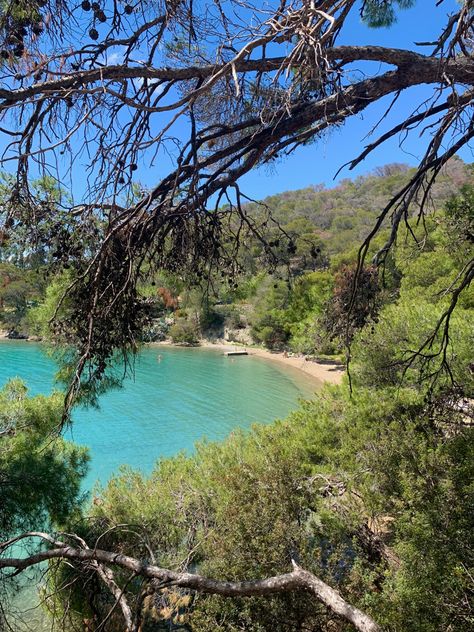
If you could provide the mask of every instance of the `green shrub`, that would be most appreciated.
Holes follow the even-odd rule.
[[[177,344],[182,344],[193,345],[199,343],[199,332],[195,323],[185,319],[179,319],[169,328],[169,334],[173,342]]]

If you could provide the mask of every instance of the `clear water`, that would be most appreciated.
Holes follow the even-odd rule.
[[[90,448],[91,460],[89,473],[84,483],[84,490],[90,490],[96,481],[104,484],[120,465],[127,464],[146,473],[150,471],[158,457],[172,455],[183,450],[191,452],[196,441],[205,437],[211,440],[223,439],[236,427],[248,427],[255,422],[268,422],[283,416],[296,407],[299,398],[312,396],[316,384],[300,372],[251,356],[229,358],[216,350],[154,347],[144,349],[137,360],[134,380],[127,380],[122,389],[109,392],[101,397],[100,409],[77,410],[73,415],[74,423],[66,436]],[[0,388],[10,378],[18,376],[25,381],[31,394],[48,394],[54,386],[55,363],[42,352],[40,345],[27,342],[5,341],[0,344]],[[38,605],[37,584],[39,575],[33,572],[23,578],[25,583],[17,593],[11,606],[22,614],[23,625],[17,622],[17,630],[47,631],[51,623]]]
[[[150,471],[158,457],[172,455],[183,450],[191,452],[196,441],[205,437],[211,440],[223,439],[237,426],[248,427],[255,422],[268,422],[285,416],[297,406],[298,399],[310,396],[315,388],[314,382],[297,371],[251,356],[237,356],[231,359],[218,350],[195,348],[150,347],[143,350],[137,360],[134,380],[128,379],[122,389],[112,391],[101,397],[100,409],[79,409],[73,414],[74,424],[67,436],[76,442],[89,447],[91,456],[90,470],[84,488],[91,488],[96,480],[104,484],[119,465],[126,464],[146,472]],[[27,342],[8,341],[0,344],[0,387],[11,377],[20,376],[27,384],[31,394],[49,393],[54,385],[55,364],[43,352],[40,345]]]

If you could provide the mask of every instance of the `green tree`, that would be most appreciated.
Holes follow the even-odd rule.
[[[44,290],[44,281],[40,275],[34,271],[22,269],[10,263],[0,263],[0,323],[5,327],[11,330],[17,330],[24,326],[28,310],[36,304],[42,299]]]
[[[19,531],[45,529],[65,524],[67,518],[79,510],[83,495],[80,488],[81,480],[86,471],[88,458],[86,449],[77,447],[61,438],[52,439],[60,426],[63,406],[63,396],[58,392],[48,397],[42,396],[28,397],[27,388],[20,380],[11,380],[0,392],[0,437],[1,441],[0,462],[0,501],[2,509],[0,516],[0,529],[3,539],[16,535]]]

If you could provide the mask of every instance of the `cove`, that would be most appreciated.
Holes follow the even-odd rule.
[[[229,358],[221,351],[204,348],[181,348],[154,346],[143,349],[137,358],[134,378],[125,380],[123,388],[106,393],[100,400],[100,409],[79,409],[74,412],[72,428],[66,431],[66,437],[89,447],[91,458],[89,473],[84,483],[84,489],[91,489],[97,480],[103,485],[119,467],[125,464],[148,474],[158,458],[171,456],[181,451],[192,452],[195,442],[202,439],[222,440],[236,427],[248,428],[255,422],[266,423],[285,416],[296,407],[299,399],[310,397],[315,389],[315,382],[299,372],[252,356]],[[54,387],[55,364],[43,351],[40,345],[28,342],[7,341],[0,343],[0,387],[12,377],[19,377],[25,381],[31,394],[48,394]]]

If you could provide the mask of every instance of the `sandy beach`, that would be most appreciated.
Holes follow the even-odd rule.
[[[239,351],[245,350],[250,355],[256,356],[291,367],[300,371],[320,382],[324,383],[337,384],[341,383],[344,371],[339,365],[330,363],[324,364],[309,360],[301,356],[288,356],[284,353],[274,352],[264,349],[250,346],[246,347],[232,343],[214,342],[203,340],[200,345],[202,347],[226,351],[230,351],[234,350]],[[0,341],[10,341],[6,337],[7,331],[0,330]],[[148,343],[153,345],[174,346],[170,341],[155,343]],[[34,342],[35,338],[29,339]]]
[[[325,364],[312,361],[300,356],[288,356],[284,353],[274,352],[257,347],[237,345],[230,343],[215,343],[208,341],[202,341],[200,346],[208,348],[221,349],[224,351],[230,351],[234,350],[239,351],[245,350],[250,355],[256,356],[291,367],[300,371],[320,382],[340,385],[344,371],[339,365],[331,363]]]

